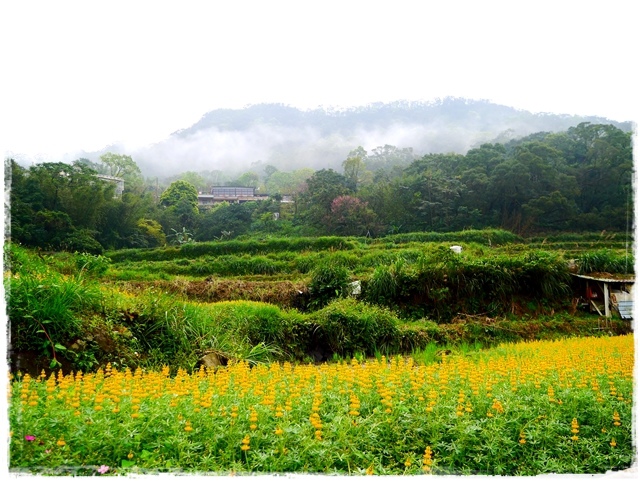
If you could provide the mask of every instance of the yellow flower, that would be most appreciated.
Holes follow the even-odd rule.
[[[617,445],[615,438],[612,438],[611,442],[610,443],[611,446],[614,447]]]
[[[275,434],[279,436],[282,435],[284,431],[279,427],[277,427],[275,431]]]
[[[412,463],[410,458],[409,459],[408,457],[404,463],[405,467],[410,467]]]
[[[134,456],[135,455],[131,452],[129,452],[127,456],[128,459],[132,459]]]
[[[66,443],[63,438],[60,438],[57,442],[56,444],[61,447],[66,445]]]
[[[431,470],[431,466],[433,462],[432,459],[432,451],[430,447],[431,446],[427,446],[425,450],[425,452],[423,456],[423,464],[422,469],[426,472],[430,471]]]
[[[366,475],[373,475],[374,472],[373,465],[370,465],[366,470]]]

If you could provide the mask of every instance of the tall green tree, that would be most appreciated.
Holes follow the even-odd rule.
[[[106,206],[114,198],[114,184],[97,179],[95,171],[82,164],[67,164],[58,162],[37,164],[27,170],[11,162],[12,176],[12,190],[11,194],[12,214],[11,224],[12,230],[12,238],[27,245],[52,249],[72,249],[83,250],[82,241],[86,240],[86,247],[92,251],[98,251],[102,248],[95,238]]]
[[[105,173],[111,176],[124,178],[126,182],[132,182],[136,183],[142,180],[142,175],[138,166],[129,155],[117,154],[109,152],[100,156],[100,160],[107,168]]]
[[[198,193],[195,186],[183,180],[176,180],[160,195],[160,205],[165,208],[159,219],[166,233],[168,234],[173,231],[182,232],[185,228],[191,230],[195,229],[198,223],[199,212],[198,203]]]
[[[298,219],[309,226],[317,229],[322,232],[327,232],[327,227],[326,220],[331,210],[331,205],[334,199],[340,196],[352,194],[353,192],[346,177],[331,169],[323,169],[316,172],[306,181],[307,189],[300,195],[298,203]]]
[[[344,171],[344,176],[347,180],[348,187],[354,192],[357,191],[363,177],[365,169],[365,159],[367,155],[366,150],[360,146],[350,152],[346,160],[344,160],[342,164]]]

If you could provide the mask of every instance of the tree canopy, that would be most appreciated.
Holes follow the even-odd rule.
[[[368,152],[360,146],[350,151],[343,163],[343,174],[330,169],[313,170],[308,168],[285,172],[267,164],[262,175],[252,171],[233,176],[219,170],[198,172],[186,171],[171,183],[146,180],[130,156],[106,153],[97,162],[81,158],[71,164],[57,162],[36,164],[26,169],[10,159],[6,165],[11,179],[10,238],[26,245],[46,249],[86,250],[96,252],[106,249],[163,245],[176,232],[204,241],[256,232],[302,235],[326,234],[379,236],[389,233],[419,231],[446,231],[490,227],[506,229],[521,234],[555,231],[626,230],[633,218],[633,163],[631,135],[611,125],[582,123],[563,132],[542,132],[501,143],[486,143],[472,148],[465,154],[428,154],[418,157],[412,149],[385,145]],[[271,200],[222,205],[199,211],[198,192],[223,183],[250,185],[270,195]],[[126,189],[122,196],[116,196],[114,184],[99,178],[98,173],[125,178]]]

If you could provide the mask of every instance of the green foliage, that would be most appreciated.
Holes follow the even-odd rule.
[[[459,243],[474,243],[491,246],[498,246],[516,243],[523,242],[523,238],[509,231],[498,229],[489,229],[475,230],[471,229],[454,232],[415,232],[404,234],[397,234],[386,236],[383,240],[395,243],[422,242],[435,242],[440,243],[444,242]]]
[[[138,220],[136,224],[142,235],[145,241],[145,247],[160,247],[165,246],[167,242],[165,233],[164,233],[161,225],[156,220],[143,218]]]
[[[94,233],[85,229],[76,230],[64,237],[60,243],[60,247],[64,250],[71,252],[83,252],[98,255],[102,254],[104,250],[103,246],[93,237]]]
[[[187,181],[181,180],[177,180],[170,185],[169,188],[164,191],[160,197],[160,204],[166,207],[176,207],[181,201],[185,201],[197,211],[197,201],[198,193],[195,187]]]
[[[290,281],[274,284],[284,290],[281,296],[265,295],[264,278],[250,281],[215,278],[192,283],[176,275],[263,276],[288,275],[299,265],[302,252],[275,252],[265,255],[178,257],[183,249],[173,248],[177,258],[170,261],[114,262],[105,257],[82,253],[39,256],[11,243],[5,255],[12,274],[6,278],[13,345],[18,349],[40,352],[50,357],[61,353],[78,367],[115,358],[113,343],[123,348],[121,365],[159,366],[164,363],[192,370],[207,351],[223,353],[228,359],[297,359],[328,357],[327,353],[352,356],[358,353],[411,352],[433,342],[454,343],[478,341],[487,344],[504,341],[579,335],[593,332],[595,321],[574,316],[537,321],[541,314],[565,309],[570,298],[568,267],[560,254],[541,251],[519,251],[509,254],[465,246],[461,254],[455,254],[445,245],[428,245],[419,250],[380,251],[380,258],[371,247],[364,247],[374,268],[362,280],[362,301],[343,298],[350,294],[348,265],[357,265],[360,249],[306,253],[313,274],[308,292]],[[93,337],[93,333],[101,333],[101,344],[81,349],[70,347],[77,339]],[[281,305],[322,309],[304,314],[261,302],[268,298]],[[628,332],[629,324],[612,320],[608,330],[618,333]],[[399,325],[398,318],[420,320],[391,329],[390,324]],[[204,304],[186,301],[183,295],[202,300]],[[500,319],[519,311],[517,320]],[[99,292],[96,278],[101,280],[105,293]],[[240,301],[210,303],[223,299],[244,299]],[[374,304],[392,307],[394,314]],[[140,354],[139,360],[130,358],[134,350]],[[107,279],[118,279],[115,286]]]
[[[10,323],[12,348],[16,350],[35,351],[52,357],[52,361],[57,361],[56,352],[67,351],[66,346],[82,334],[83,317],[99,310],[101,298],[98,286],[79,276],[66,276],[54,271],[33,256],[25,253],[21,248],[11,247],[11,275],[8,280],[7,290],[9,294],[7,301],[7,310]]]
[[[333,299],[337,298],[344,297],[348,294],[350,278],[348,269],[336,263],[331,263],[327,262],[320,265],[313,271],[311,280],[309,284],[310,301],[309,305],[315,308],[323,307]]]
[[[103,275],[108,269],[111,262],[109,258],[101,255],[94,255],[85,253],[75,254],[76,267],[80,273],[85,272],[91,275],[98,276]]]
[[[292,357],[293,352],[299,356],[303,352],[305,340],[299,340],[295,325],[303,322],[303,316],[294,311],[286,311],[268,303],[243,301],[230,301],[218,303],[212,308],[217,322],[235,331],[236,335],[239,339],[246,339],[251,347],[248,352],[254,351],[252,356],[265,348],[273,354],[277,354],[276,358]]]
[[[244,254],[257,255],[275,253],[338,250],[347,250],[356,249],[359,244],[355,239],[334,236],[328,237],[275,238],[242,240],[236,240],[209,242],[199,242],[182,245],[179,249],[172,247],[157,249],[131,249],[111,252],[107,254],[114,262],[135,261],[153,261],[172,260],[180,258],[196,258],[207,255],[214,256],[236,254]]]
[[[193,238],[191,233],[183,226],[182,230],[178,231],[174,229],[171,229],[173,233],[169,236],[175,244],[180,245],[187,244],[193,242]]]
[[[570,291],[570,277],[567,264],[559,255],[541,251],[533,251],[512,255],[500,255],[477,257],[469,253],[455,254],[447,247],[441,245],[429,250],[412,262],[398,260],[391,266],[378,266],[363,285],[363,295],[369,302],[401,308],[418,305],[422,310],[419,314],[442,320],[451,320],[457,313],[501,315],[507,314],[518,299],[534,299],[536,303],[556,304],[564,302]]]
[[[634,274],[634,255],[620,254],[608,249],[601,249],[594,252],[585,252],[577,256],[575,260],[579,274],[588,274],[596,272],[603,273],[630,274]]]
[[[371,302],[382,304],[391,304],[397,295],[398,286],[396,278],[393,272],[389,267],[383,266],[379,266],[374,271],[371,277],[365,286],[365,298]]]
[[[304,221],[309,226],[315,227],[324,233],[328,232],[330,228],[329,224],[331,217],[331,206],[333,201],[338,197],[350,194],[352,190],[349,186],[349,182],[346,177],[336,172],[332,169],[323,169],[314,173],[311,177],[306,180],[307,188],[298,198],[298,214]]]
[[[11,211],[11,236],[14,241],[48,250],[79,250],[98,254],[101,246],[106,249],[161,246],[167,241],[162,234],[187,229],[197,241],[217,241],[247,235],[277,235],[358,234],[367,237],[357,242],[405,244],[411,242],[440,242],[473,243],[493,247],[524,240],[515,234],[555,234],[569,230],[595,230],[608,233],[592,243],[591,248],[619,248],[631,242],[628,235],[614,243],[610,236],[629,231],[634,214],[632,179],[633,165],[631,135],[613,125],[583,123],[559,133],[542,132],[501,144],[484,144],[463,154],[427,154],[417,159],[410,148],[400,149],[387,145],[375,149],[369,154],[361,148],[351,151],[344,163],[345,176],[331,169],[282,172],[269,165],[264,180],[273,200],[217,206],[200,214],[196,187],[184,179],[191,179],[199,185],[221,184],[225,174],[219,171],[185,173],[158,197],[158,183],[146,192],[139,168],[129,155],[106,153],[97,163],[80,158],[71,165],[59,162],[37,164],[27,169],[12,161],[7,161]],[[125,177],[125,193],[116,197],[113,183],[96,178],[98,173]],[[240,174],[253,184],[261,180],[256,173]],[[295,203],[281,202],[281,194],[291,195]],[[568,238],[562,246],[556,243],[553,248],[572,248]],[[281,215],[277,222],[270,216],[276,212]],[[394,234],[383,240],[379,237],[384,233]]]
[[[247,202],[245,203],[234,203],[230,204],[224,203],[213,208],[205,212],[201,215],[199,225],[196,234],[197,241],[208,241],[234,238],[249,231],[252,224],[253,216],[258,207],[258,202]]]
[[[318,325],[316,335],[319,343],[326,346],[332,352],[344,356],[351,356],[361,352],[371,356],[378,352],[388,353],[397,350],[398,342],[398,318],[389,310],[357,301],[353,299],[339,299],[332,302],[320,310],[313,313],[310,318]]]
[[[100,160],[106,168],[101,172],[111,176],[124,178],[129,183],[133,183],[141,181],[142,175],[140,169],[130,156],[108,152],[100,156]]]

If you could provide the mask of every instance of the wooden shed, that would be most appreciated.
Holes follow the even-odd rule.
[[[588,307],[590,311],[597,311],[600,315],[608,318],[612,316],[612,311],[616,311],[622,319],[631,320],[633,317],[633,286],[635,282],[635,277],[627,275],[617,275],[602,273],[595,273],[590,275],[572,274],[579,284],[580,295],[580,299],[583,306]]]

